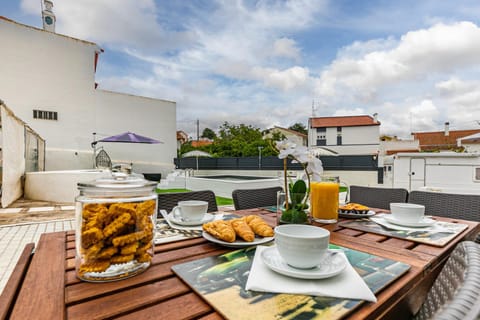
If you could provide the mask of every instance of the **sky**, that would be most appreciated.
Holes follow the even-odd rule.
[[[275,126],[289,127],[295,123],[307,125],[309,116],[379,115],[380,133],[408,139],[411,132],[444,130],[444,122],[449,122],[451,130],[480,129],[480,0],[294,0],[290,1],[216,0],[53,0],[57,33],[94,42],[103,49],[96,72],[96,81],[101,89],[173,101],[177,107],[177,128],[196,138],[196,124],[198,119],[200,133],[207,127],[216,131],[223,123],[252,125],[263,130]],[[0,15],[31,26],[41,27],[41,0],[2,1]]]

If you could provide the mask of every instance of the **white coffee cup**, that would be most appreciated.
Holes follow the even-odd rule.
[[[417,204],[409,203],[390,203],[390,210],[393,217],[395,219],[402,222],[413,223],[420,222],[424,217],[425,210],[425,206]]]
[[[208,209],[208,202],[204,201],[196,200],[187,200],[185,201],[179,201],[177,206],[175,206],[172,210],[173,215],[175,218],[179,218],[185,221],[201,221],[204,217]]]
[[[285,261],[289,265],[296,268],[307,269],[312,268],[320,264],[328,249],[330,233],[328,230],[318,227],[309,225],[291,224],[286,224],[275,227],[275,244],[280,255]]]

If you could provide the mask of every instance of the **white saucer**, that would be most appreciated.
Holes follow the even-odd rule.
[[[351,213],[339,212],[339,216],[345,218],[353,218],[357,219],[360,218],[369,217],[375,215],[376,213],[377,212],[371,210],[366,213]]]
[[[204,216],[202,220],[185,220],[180,218],[180,219],[174,216],[173,212],[172,212],[167,215],[168,219],[175,224],[186,226],[194,226],[209,222],[213,220],[215,216],[207,212]]]
[[[228,247],[235,248],[240,248],[254,246],[261,244],[267,243],[275,239],[273,238],[275,237],[255,237],[254,241],[250,242],[245,241],[241,239],[237,239],[237,240],[233,242],[229,242],[223,241],[214,237],[208,233],[204,231],[203,230],[202,235],[206,240]]]
[[[281,257],[276,247],[270,247],[263,250],[261,254],[262,260],[268,267],[274,271],[287,276],[304,279],[322,279],[332,277],[342,272],[345,268],[347,264],[346,258],[343,254],[339,254],[338,251],[329,250],[326,254],[324,259],[320,265],[310,269],[300,269],[292,267],[285,262]]]
[[[383,217],[387,222],[398,225],[410,227],[425,227],[432,226],[436,221],[432,219],[425,217],[420,221],[418,222],[411,222],[401,221],[394,218],[393,216],[389,215],[384,215]]]

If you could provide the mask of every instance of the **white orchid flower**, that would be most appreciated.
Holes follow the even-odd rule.
[[[296,144],[291,141],[287,139],[286,140],[278,141],[276,141],[276,147],[279,151],[279,156],[278,154],[279,159],[283,159],[286,158],[294,153],[296,148]]]

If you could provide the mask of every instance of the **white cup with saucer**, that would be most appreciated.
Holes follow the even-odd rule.
[[[400,222],[407,223],[416,223],[420,222],[424,219],[425,215],[424,216],[425,210],[425,206],[417,204],[409,203],[390,203],[390,209],[392,218]]]
[[[330,232],[327,230],[316,226],[295,224],[286,224],[275,227],[275,242],[279,254],[286,263],[292,267],[302,269],[310,269],[319,265],[322,261],[328,250]]]
[[[207,212],[208,208],[208,202],[204,201],[196,200],[188,200],[184,201],[179,201],[177,206],[172,209],[172,213],[173,217],[177,220],[188,222],[202,222]]]

